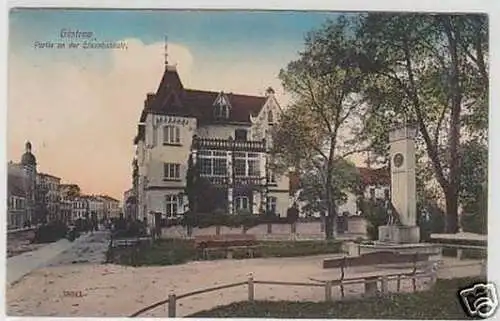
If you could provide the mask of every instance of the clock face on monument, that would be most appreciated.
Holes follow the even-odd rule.
[[[394,165],[396,168],[400,168],[403,164],[404,160],[404,156],[400,153],[398,153],[394,156],[393,161]]]

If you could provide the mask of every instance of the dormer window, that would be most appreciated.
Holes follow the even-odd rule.
[[[221,92],[217,98],[214,103],[214,117],[217,119],[227,119],[229,118],[230,108],[230,104],[225,94]]]

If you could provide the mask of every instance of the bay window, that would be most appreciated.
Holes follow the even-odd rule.
[[[197,160],[200,166],[200,171],[202,175],[213,176],[227,176],[227,152],[223,151],[199,151],[197,156]]]

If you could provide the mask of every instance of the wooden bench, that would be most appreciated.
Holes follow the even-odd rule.
[[[111,239],[110,243],[112,248],[121,247],[128,247],[133,246],[139,244],[148,242],[148,243],[152,242],[152,241],[151,237],[141,237],[139,238],[129,238],[115,239]]]
[[[398,282],[397,287],[400,292],[400,276],[416,276],[420,269],[429,267],[430,263],[428,254],[399,254],[392,252],[373,252],[354,257],[349,257],[345,256],[340,258],[326,259],[323,262],[323,269],[340,268],[340,274],[339,278],[333,279],[328,275],[324,275],[323,279],[311,277],[310,279],[317,282],[331,282],[332,285],[339,285],[341,290],[341,296],[345,297],[344,289],[344,285],[352,283],[359,283],[361,279],[364,284],[365,295],[369,296],[374,295],[379,292],[378,287],[379,279],[381,282],[381,288],[382,292],[388,292],[388,281],[389,277],[397,277]],[[346,277],[347,269],[355,267],[380,267],[381,270],[365,272],[357,272],[354,276]],[[401,268],[412,269],[406,272],[394,272],[395,269],[400,270]],[[416,290],[416,281],[413,277],[413,289]],[[388,269],[393,265],[392,271]]]
[[[245,249],[250,257],[254,257],[255,250],[259,247],[254,235],[228,234],[226,235],[215,235],[199,236],[195,237],[195,247],[201,252],[203,259],[208,259],[211,253],[216,252],[224,251],[226,258],[232,258],[234,251]]]

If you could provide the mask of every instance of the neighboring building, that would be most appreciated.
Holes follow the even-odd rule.
[[[60,205],[59,210],[60,208],[60,216],[61,220],[67,224],[73,222],[72,214],[73,210],[73,200],[69,198],[61,198]]]
[[[34,223],[40,222],[40,218],[35,211],[36,209],[36,198],[35,200],[36,192],[37,163],[36,158],[31,152],[32,146],[28,140],[25,145],[25,152],[21,158],[21,163],[24,179],[24,188],[26,195],[26,207],[28,222],[30,225]]]
[[[59,187],[59,192],[62,198],[63,198],[72,197],[70,198],[76,197],[81,195],[81,191],[80,187],[76,184],[60,184]]]
[[[360,195],[352,191],[346,192],[347,196],[347,201],[338,207],[336,212],[340,215],[346,213],[351,216],[360,214],[358,207],[358,200],[361,196],[365,199],[388,199],[390,196],[390,185],[391,183],[390,174],[387,168],[377,168],[377,169],[362,167],[358,167],[361,182],[361,189],[364,193]],[[300,179],[295,173],[290,180],[290,190],[295,192],[293,199],[297,201],[300,210],[306,203],[298,200],[300,196]],[[313,213],[312,217],[320,217],[320,213]],[[305,214],[301,209],[300,214],[302,218]]]
[[[232,214],[242,211],[258,214],[268,210],[284,217],[290,205],[288,194],[289,186],[287,175],[277,176],[270,171],[270,158],[268,152],[272,144],[270,130],[281,115],[281,111],[272,89],[268,88],[265,96],[253,96],[230,93],[185,89],[175,67],[167,65],[156,93],[147,95],[139,122],[137,135],[134,141],[136,148],[133,183],[138,203],[138,219],[152,222],[154,217],[161,214],[162,218],[173,218],[184,213],[187,209],[187,197],[184,193],[189,159],[198,164],[200,169],[200,176],[208,181],[214,192],[210,200],[216,209]]]
[[[38,173],[37,175],[36,182],[37,190],[36,194],[37,204],[40,212],[43,212],[45,217],[48,222],[56,220],[61,219],[60,210],[60,204],[61,198],[60,191],[60,187],[61,178],[49,174],[43,173]]]
[[[118,200],[106,195],[99,195],[101,196],[97,196],[103,203],[103,219],[106,219],[115,218],[119,217],[121,213],[120,204],[119,200]]]
[[[88,198],[85,196],[77,196],[72,199],[72,220],[73,222],[79,219],[88,219],[89,217],[89,205]]]
[[[25,223],[29,220],[27,209],[26,207],[27,203],[24,177],[22,171],[18,173],[14,173],[9,163],[8,171],[7,186],[8,201],[7,216],[7,229],[18,229],[23,227]]]
[[[137,219],[137,200],[135,194],[134,188],[132,188],[124,192],[123,205],[124,203],[123,209],[125,218],[126,217],[130,217],[134,219]]]
[[[87,197],[89,212],[89,216],[94,219],[99,220],[99,221],[104,219],[104,203],[105,203],[100,197],[96,196],[91,196]]]

